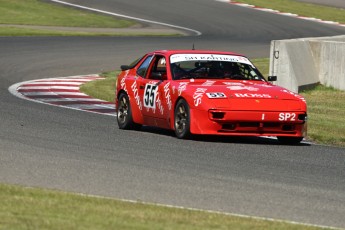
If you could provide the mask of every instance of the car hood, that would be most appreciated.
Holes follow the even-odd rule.
[[[191,96],[195,106],[206,104],[209,107],[242,110],[267,110],[271,111],[286,110],[298,110],[305,109],[305,101],[303,97],[284,88],[270,84],[270,83],[258,81],[232,81],[194,80],[190,81],[180,82],[180,86],[183,85],[183,90],[190,98]]]

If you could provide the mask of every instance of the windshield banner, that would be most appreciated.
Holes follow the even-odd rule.
[[[170,60],[171,63],[181,62],[192,61],[219,61],[232,62],[236,62],[246,64],[253,66],[253,65],[246,57],[229,55],[208,54],[173,54],[175,55],[171,55]]]

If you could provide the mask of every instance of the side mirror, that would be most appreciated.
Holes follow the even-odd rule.
[[[131,68],[127,65],[121,65],[120,67],[122,71],[126,71],[127,70]]]
[[[277,76],[268,76],[268,81],[277,81]]]

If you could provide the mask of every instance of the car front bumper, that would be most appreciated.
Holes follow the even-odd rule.
[[[245,111],[223,110],[212,110],[206,111],[194,109],[190,110],[191,118],[190,125],[191,133],[196,134],[224,135],[245,136],[281,136],[302,137],[306,137],[307,127],[307,116],[305,112],[297,111]]]

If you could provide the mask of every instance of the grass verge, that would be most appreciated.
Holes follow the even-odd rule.
[[[115,86],[118,73],[120,73],[120,71],[112,71],[108,72],[105,72],[100,75],[106,78],[105,79],[88,82],[84,84],[80,87],[80,91],[95,98],[111,102],[114,102],[115,98],[115,92],[116,86]]]
[[[309,139],[318,143],[345,147],[345,125],[344,121],[345,107],[345,91],[338,90],[320,85],[312,90],[307,90],[300,93],[305,97],[308,107],[308,137]]]
[[[136,25],[136,22],[90,12],[86,11],[49,3],[38,0],[0,0],[0,36],[146,36],[151,34],[143,32],[132,33],[119,31],[115,32],[84,31],[81,29],[77,29],[70,31],[62,29],[63,27],[84,28],[111,28],[115,29],[127,28]],[[46,26],[46,28],[31,28],[29,26]],[[167,35],[158,32],[152,35],[160,36]]]
[[[314,89],[301,92],[301,95],[306,98],[308,107],[308,139],[319,144],[334,145],[336,146],[345,147],[345,125],[344,121],[345,107],[344,100],[345,102],[345,92],[320,85]],[[120,72],[109,72],[101,74],[107,79],[90,82],[85,84],[81,87],[81,91],[93,97],[108,101],[114,101],[115,95],[115,89],[116,75]],[[254,59],[253,62],[257,68],[261,71],[264,76],[268,76],[269,66],[269,58],[263,58],[261,59]]]
[[[81,10],[74,9],[72,8],[46,2],[39,0],[0,0],[0,24],[19,25],[31,25],[54,26],[79,27],[110,28],[125,28],[137,24],[134,22],[129,20],[125,20]]]
[[[188,229],[192,230],[211,229],[279,229],[283,230],[292,229],[315,230],[320,228],[274,221],[260,220],[259,219],[239,217],[223,214],[175,208],[165,207],[140,203],[126,202],[112,199],[91,197],[62,192],[0,184],[0,229],[70,229],[76,230],[81,229],[148,229]]]
[[[281,12],[285,12],[297,14],[301,16],[312,17],[328,21],[332,21],[341,23],[345,25],[345,10],[340,8],[331,7],[318,5],[309,3],[305,3],[292,0],[276,0],[272,1],[262,0],[235,0],[238,2],[245,3],[265,8],[268,8],[281,11]]]

